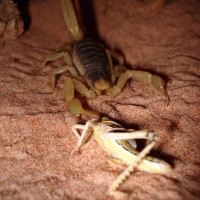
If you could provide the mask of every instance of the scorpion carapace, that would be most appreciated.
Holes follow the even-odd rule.
[[[56,54],[47,57],[47,58],[37,70],[36,73],[45,67],[47,63],[61,57],[65,57],[66,64],[65,66],[55,69],[52,74],[52,78],[53,88],[55,88],[55,83],[56,75],[67,72],[70,72],[65,80],[63,89],[68,111],[74,114],[83,114],[92,117],[99,117],[99,115],[84,109],[80,100],[74,96],[76,91],[88,99],[92,99],[101,94],[104,93],[108,95],[115,96],[120,93],[129,79],[133,78],[137,80],[152,84],[155,88],[168,97],[165,88],[165,83],[161,77],[152,74],[148,72],[135,70],[128,70],[122,62],[118,62],[121,63],[113,67],[112,57],[113,58],[115,54],[106,49],[104,49],[97,43],[93,41],[90,37],[86,36],[85,31],[80,22],[81,22],[79,5],[77,0],[73,2],[70,0],[61,0],[61,4],[63,15],[69,31],[73,37],[74,45],[56,53]]]

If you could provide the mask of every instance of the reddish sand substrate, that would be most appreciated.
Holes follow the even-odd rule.
[[[192,199],[200,199],[200,185],[200,135],[199,131],[200,105],[200,4],[199,0],[183,1],[171,1],[155,13],[144,6],[141,2],[129,0],[108,0],[93,0],[93,9],[99,38],[111,49],[119,49],[125,56],[126,62],[131,68],[145,70],[160,75],[167,83],[167,90],[171,99],[168,106],[165,98],[150,85],[131,80],[120,94],[114,98],[103,95],[94,100],[87,100],[86,106],[129,127],[158,131],[160,138],[153,155],[165,160],[173,166],[173,175],[164,176],[138,171],[132,174],[128,180],[121,185],[120,190],[128,192],[128,199]],[[0,54],[0,66],[1,70],[0,85],[0,199],[96,199],[100,200],[113,199],[107,195],[108,187],[121,171],[121,169],[105,169],[104,164],[109,156],[97,146],[95,140],[79,154],[69,155],[77,141],[71,130],[71,126],[81,121],[79,116],[74,116],[67,111],[62,91],[64,75],[59,78],[56,90],[52,93],[50,74],[53,68],[64,65],[62,59],[51,64],[35,77],[31,73],[40,65],[47,55],[51,54],[66,42],[70,43],[71,39],[68,32],[61,13],[59,1],[55,0],[37,1],[31,0],[28,9],[31,19],[29,28],[18,40],[6,42],[2,47]]]

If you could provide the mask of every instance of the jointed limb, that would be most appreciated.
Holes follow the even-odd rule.
[[[113,63],[110,51],[106,49],[105,51],[108,58],[110,71],[111,77],[111,81],[113,86],[116,80],[116,78],[114,74],[114,70]]]
[[[61,74],[65,72],[69,71],[73,77],[78,77],[78,74],[73,66],[63,66],[65,67],[61,67],[56,69],[52,72],[52,82],[53,90],[55,89],[56,75]]]
[[[80,135],[78,131],[79,130],[83,130],[85,126],[80,124],[75,124],[77,125],[72,126],[72,132],[75,134],[78,139],[80,139]]]
[[[146,156],[151,150],[155,145],[156,144],[156,140],[152,140],[151,143],[148,144],[137,156],[136,160],[124,170],[112,184],[109,189],[109,191],[108,191],[110,195],[116,196],[120,196],[124,195],[124,193],[119,191],[117,191],[117,190],[120,185],[130,174],[130,173],[134,171],[134,170]]]
[[[120,93],[121,91],[124,87],[127,81],[131,78],[133,78],[140,81],[144,81],[144,82],[152,84],[157,90],[163,94],[168,97],[168,95],[164,87],[165,87],[165,83],[163,79],[160,77],[156,75],[154,75],[148,72],[135,70],[128,70],[126,71],[120,75],[116,85],[111,88],[109,92],[110,95],[114,96]]]
[[[59,58],[64,57],[65,61],[67,66],[72,66],[72,62],[69,54],[67,51],[58,51],[58,52],[54,54],[49,56],[42,62],[41,66],[34,71],[33,74],[35,74],[39,73],[42,69],[46,67],[47,63],[58,59]]]
[[[166,90],[164,88],[165,84],[164,80],[160,77],[156,75],[154,75],[148,72],[142,71],[132,70],[128,70],[120,76],[118,81],[117,84],[118,87],[123,88],[128,79],[133,78],[140,81],[144,81],[144,82],[152,84],[154,87],[162,93],[166,95]]]
[[[76,91],[83,95],[84,96],[91,99],[95,97],[96,96],[94,92],[93,91],[88,89],[82,82],[76,79],[69,77],[67,77],[64,83],[63,89],[65,98],[67,103],[67,110],[73,114],[83,114],[87,116],[98,118],[99,117],[98,115],[84,109],[80,100],[79,99],[74,97],[74,92]]]
[[[37,69],[35,70],[34,74],[36,74],[40,71],[46,66],[48,62],[53,61],[59,58],[64,57],[66,64],[66,66],[60,67],[56,69],[52,72],[52,86],[54,91],[55,87],[56,75],[61,74],[65,72],[69,71],[72,76],[75,77],[79,78],[79,74],[78,73],[72,64],[72,61],[70,55],[67,50],[69,50],[71,49],[71,45],[67,45],[66,47],[65,45],[65,50],[63,51],[59,51],[56,53],[47,57],[43,62],[41,66]]]
[[[105,133],[104,136],[105,137],[109,139],[120,140],[138,139],[146,139],[151,141],[152,140],[157,140],[157,133],[145,131],[133,131],[131,132],[126,132],[122,133],[124,132],[119,133],[117,132],[113,132]]]
[[[110,70],[111,78],[112,85],[114,85],[117,77],[121,76],[119,75],[121,74],[128,69],[124,66],[124,60],[123,56],[120,56],[120,57],[120,59],[118,59],[120,63],[120,64],[114,67],[113,64],[113,62],[112,57],[117,58],[119,57],[119,55],[117,53],[113,52],[110,52],[107,48],[105,51],[109,61],[109,66]]]
[[[150,141],[150,142],[139,154],[137,151],[137,155],[134,162],[129,165],[124,172],[120,174],[110,187],[109,190],[109,194],[111,195],[118,196],[125,195],[121,192],[117,191],[118,188],[123,181],[129,176],[131,172],[133,172],[135,168],[139,166],[142,161],[155,145],[158,139],[157,134],[158,133],[143,131],[134,131],[132,132],[113,132],[105,133],[104,136],[105,137],[109,139],[124,141],[132,139],[146,139]]]
[[[93,130],[92,127],[92,123],[93,122],[89,121],[84,125],[80,125],[78,124],[73,126],[72,129],[73,133],[79,138],[77,145],[71,153],[73,154],[75,151],[79,151],[87,141],[88,139],[91,135]],[[78,130],[81,130],[81,132],[82,130],[81,135],[79,135]]]

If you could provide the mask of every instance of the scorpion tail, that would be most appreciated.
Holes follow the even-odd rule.
[[[70,0],[61,0],[61,6],[64,18],[64,19],[69,30],[72,36],[75,41],[79,41],[83,38],[84,34],[84,32],[83,28],[80,27],[81,24],[80,11],[77,0],[75,0],[75,1],[74,5],[73,2]]]

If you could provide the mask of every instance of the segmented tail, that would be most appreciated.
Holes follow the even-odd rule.
[[[61,0],[61,6],[64,18],[67,25],[68,29],[70,32],[72,36],[75,41],[79,41],[83,38],[84,34],[84,32],[83,28],[80,27],[80,22],[81,24],[79,17],[80,13],[78,3],[77,5],[77,0],[75,3],[75,7],[71,0]]]

